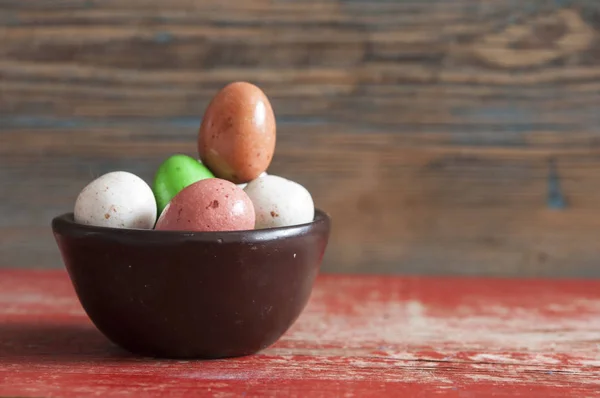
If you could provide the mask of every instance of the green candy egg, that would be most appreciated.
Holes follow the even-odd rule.
[[[198,181],[208,178],[214,178],[214,174],[204,165],[194,158],[182,154],[178,154],[170,157],[161,164],[155,176],[152,188],[158,208],[158,215],[160,215],[170,200],[184,188]]]

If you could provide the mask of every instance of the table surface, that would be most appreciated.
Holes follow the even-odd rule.
[[[220,397],[263,396],[330,397],[435,396],[466,397],[476,396],[577,397],[600,396],[600,281],[350,276],[323,275],[319,278],[308,306],[300,318],[279,342],[257,355],[236,359],[204,361],[155,360],[132,356],[111,344],[93,327],[80,306],[66,273],[59,271],[26,271],[0,270],[0,396],[40,397],[133,396],[189,396],[191,392]]]

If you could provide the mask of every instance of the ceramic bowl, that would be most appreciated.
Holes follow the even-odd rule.
[[[66,268],[85,312],[100,331],[115,344],[133,353],[145,356],[168,358],[223,358],[253,354],[273,344],[285,333],[299,316],[307,303],[328,242],[330,231],[330,218],[324,211],[316,210],[313,223],[260,230],[217,232],[193,232],[120,229],[75,224],[72,212],[53,218],[52,229]]]

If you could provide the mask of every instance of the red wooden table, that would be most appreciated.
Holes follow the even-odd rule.
[[[110,396],[191,396],[243,397],[258,396],[332,397],[435,396],[466,397],[482,396],[565,397],[600,397],[600,281],[501,280],[458,278],[323,276],[319,279],[308,307],[292,329],[274,346],[257,355],[238,359],[203,361],[167,361],[134,357],[113,346],[89,322],[77,300],[66,274],[61,271],[0,271],[0,396],[63,397]]]

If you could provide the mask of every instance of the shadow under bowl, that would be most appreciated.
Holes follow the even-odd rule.
[[[317,208],[313,222],[301,225],[260,230],[216,232],[195,232],[122,229],[83,225],[75,222],[71,212],[52,219],[52,227],[55,238],[76,293],[86,313],[98,329],[111,341],[126,350],[138,355],[166,358],[194,358],[203,359],[242,356],[255,353],[275,343],[297,319],[307,303],[329,239],[331,217]]]

